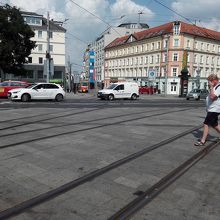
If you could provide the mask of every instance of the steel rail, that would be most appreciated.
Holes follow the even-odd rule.
[[[123,165],[144,155],[158,148],[166,145],[195,131],[199,129],[203,126],[198,126],[183,132],[182,132],[170,138],[164,140],[158,143],[127,156],[108,165],[102,168],[93,171],[75,180],[69,182],[61,186],[47,192],[25,201],[12,207],[7,209],[0,212],[0,220],[3,220],[13,216],[17,215],[26,211],[26,210],[43,203],[52,199],[64,193],[77,187],[98,177],[118,167]]]
[[[213,142],[195,154],[176,168],[169,173],[159,181],[155,184],[145,191],[141,193],[141,195],[129,203],[120,210],[110,217],[109,216],[108,220],[128,220],[138,211],[149,203],[169,186],[179,178],[185,173],[193,166],[220,144],[220,139],[219,141]]]
[[[13,128],[22,126],[27,125],[33,124],[36,123],[45,121],[52,120],[59,118],[71,116],[83,113],[85,113],[100,110],[96,108],[96,109],[91,110],[81,111],[74,113],[73,112],[71,113],[59,116],[57,116],[50,118],[43,119],[32,122],[27,122],[20,124],[7,127],[0,128],[0,130],[4,130]],[[20,119],[15,119],[18,120]]]
[[[152,115],[137,117],[130,119],[115,122],[111,122],[111,123],[94,126],[92,127],[79,129],[74,131],[68,131],[57,134],[50,135],[42,137],[37,137],[30,140],[27,140],[14,143],[10,144],[7,144],[0,146],[0,149],[7,148],[22,144],[25,144],[37,141],[48,139],[59,136],[81,132],[105,127],[115,125],[120,123],[129,122],[145,118],[149,117],[153,117],[163,115],[172,113],[177,112],[179,112],[184,111],[189,109],[182,109],[180,110],[176,110],[163,113],[157,113]],[[120,115],[120,117],[123,117],[123,115]],[[107,119],[109,119],[109,117],[104,118]],[[76,125],[78,124],[74,124],[72,125]],[[33,132],[34,130],[30,131]],[[27,133],[27,130],[26,132],[23,133]],[[15,135],[17,134],[15,133],[14,133]],[[119,116],[114,116],[117,117]],[[68,125],[63,125],[66,126]],[[5,136],[7,136],[6,134]]]

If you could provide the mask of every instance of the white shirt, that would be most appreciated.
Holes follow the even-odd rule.
[[[215,112],[220,113],[220,97],[219,99],[220,93],[220,84],[218,84],[212,89],[214,90],[214,94],[218,97],[216,100],[211,100],[210,95],[210,93],[206,98],[206,108],[207,112]]]

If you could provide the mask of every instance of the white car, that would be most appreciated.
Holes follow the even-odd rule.
[[[45,99],[47,100],[52,99],[58,101],[62,101],[65,97],[65,92],[62,87],[58,84],[52,83],[37,83],[25,88],[21,88],[13,89],[8,91],[8,98],[12,100],[20,100],[24,102],[27,102],[31,100],[40,100]]]

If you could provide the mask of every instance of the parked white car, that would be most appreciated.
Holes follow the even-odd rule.
[[[8,98],[10,98],[12,100],[20,100],[24,102],[27,102],[31,100],[40,100],[44,99],[48,100],[53,99],[51,100],[62,101],[65,97],[65,92],[62,87],[58,84],[52,83],[37,83],[25,88],[21,88],[13,89],[8,91]]]
[[[117,82],[119,83],[115,83],[108,85],[110,86],[105,89],[101,90],[98,91],[97,97],[102,99],[106,99],[110,100],[117,99],[130,98],[128,99],[136,100],[139,96],[139,87],[137,83],[135,82]]]

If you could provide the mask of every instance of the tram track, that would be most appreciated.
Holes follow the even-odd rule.
[[[37,141],[39,141],[56,137],[64,135],[77,133],[87,131],[105,127],[114,125],[127,122],[135,121],[141,119],[150,117],[154,117],[162,115],[184,111],[188,110],[191,108],[186,108],[188,109],[185,109],[170,111],[159,113],[151,114],[146,116],[142,116],[131,118],[128,119],[110,123],[98,125],[86,128],[79,129],[72,131],[68,131],[46,136],[33,138],[29,140],[20,141],[9,144],[1,145],[0,148],[1,149],[7,148],[23,144],[31,143]],[[129,113],[129,115],[123,115],[108,117],[102,118],[98,120],[105,120],[116,118],[119,118],[129,116],[130,114],[134,115],[133,114],[137,115],[137,113]],[[0,137],[6,137],[14,135],[23,134],[27,133],[27,131],[23,131],[25,132],[19,132],[15,133],[8,135],[10,134],[1,135]],[[83,124],[95,121],[96,121],[99,119],[93,119],[93,120],[74,123],[71,125],[79,125],[83,123]],[[61,125],[61,127],[71,126],[64,124],[66,125]],[[30,132],[38,131],[37,130],[37,129],[35,130],[31,130]],[[42,129],[38,129],[38,130],[42,131]],[[139,114],[144,114],[142,113],[141,113]]]
[[[18,127],[32,124],[42,122],[56,119],[60,118],[67,117],[79,114],[91,112],[99,110],[99,109],[95,108],[97,109],[82,111],[69,113],[64,115],[57,116],[44,119],[40,119],[39,121],[39,119],[36,121],[27,122],[20,124],[7,127],[1,128],[0,129],[1,130],[11,129],[14,128]],[[29,117],[24,117],[20,119],[16,119],[7,121],[1,121],[0,123],[2,123],[14,121],[25,119],[31,119],[29,118],[39,117],[37,116],[33,116]],[[42,115],[38,115],[41,116],[46,115],[44,114],[40,114]],[[51,113],[53,115],[58,113]]]
[[[189,129],[174,136],[164,140],[158,143],[145,148],[116,161],[102,168],[93,171],[79,178],[69,182],[56,188],[41,194],[35,197],[28,200],[22,202],[12,207],[7,209],[0,212],[0,220],[3,220],[19,214],[24,212],[29,209],[33,207],[55,198],[60,195],[69,191],[100,176],[114,169],[119,167],[140,157],[146,154],[164,146],[173,142],[193,132],[201,128],[201,125],[193,128]],[[210,152],[217,145],[213,144],[212,147],[204,148],[207,149],[202,151],[191,158],[201,159],[205,152]],[[118,219],[123,219],[122,217]]]
[[[174,169],[165,176],[152,186],[144,191],[139,192],[140,195],[135,199],[130,202],[117,212],[110,217],[109,216],[108,220],[122,220],[126,219],[127,220],[134,216],[137,212],[143,208],[161,193],[168,187],[184,174],[192,167],[213,150],[220,144],[220,140],[213,142],[208,145],[185,161],[176,168]]]

